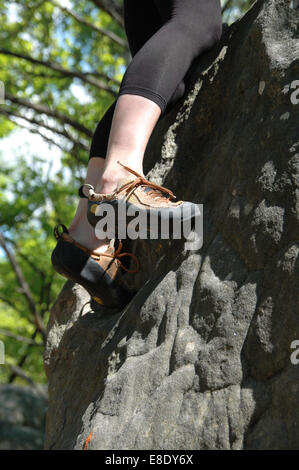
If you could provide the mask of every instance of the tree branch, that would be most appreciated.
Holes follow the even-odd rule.
[[[32,344],[29,344],[26,351],[19,360],[17,364],[18,365],[10,365],[11,368],[13,372],[12,373],[9,378],[9,383],[13,382],[18,375],[26,380],[27,380],[26,375],[22,368],[29,354]],[[31,336],[31,340],[35,340],[35,338],[38,332],[38,327],[33,333]],[[33,383],[32,378],[31,380],[28,376],[29,381]]]
[[[26,344],[29,344],[33,346],[43,346],[43,344],[42,343],[38,343],[35,341],[29,338],[24,337],[20,335],[17,335],[9,331],[4,329],[0,329],[0,334],[5,336],[10,337],[18,341],[22,342]]]
[[[91,131],[81,124],[74,120],[70,118],[66,115],[57,110],[53,110],[47,106],[43,104],[37,103],[33,103],[29,101],[22,98],[18,98],[7,92],[6,91],[5,96],[7,100],[35,111],[39,114],[45,114],[73,127],[75,129],[84,134],[88,137],[91,138],[93,134]]]
[[[0,296],[0,301],[4,302],[5,303],[11,307],[16,310],[14,303],[9,299],[1,295]]]
[[[93,4],[99,8],[100,9],[104,11],[112,17],[117,23],[123,27],[123,18],[122,13],[115,5],[111,0],[109,2],[109,6],[105,0],[91,0]]]
[[[27,129],[27,127],[23,126],[11,118],[12,117],[25,120],[31,124],[36,125],[52,132],[55,134],[63,136],[75,145],[81,148],[85,151],[88,151],[88,146],[84,144],[81,140],[77,140],[66,131],[65,129],[61,130],[44,123],[34,118],[30,118],[15,111],[11,111],[7,109],[2,109],[0,106],[0,114],[4,115],[14,123],[18,125]],[[34,130],[29,129],[30,132],[35,132],[35,128]]]
[[[87,74],[77,71],[69,70],[54,62],[46,61],[39,60],[18,52],[13,52],[3,48],[0,48],[0,54],[15,57],[24,60],[33,64],[43,66],[60,73],[65,76],[72,78],[76,78],[101,90],[103,90],[109,93],[114,97],[118,96],[117,95],[116,91],[102,81],[96,80],[92,78],[89,78]],[[109,77],[105,77],[109,80]]]
[[[17,122],[9,116],[6,116],[8,120],[9,120],[18,126],[27,130],[28,132],[39,135],[40,136],[47,142],[51,145],[53,145],[59,148],[62,152],[69,153],[70,151],[59,144],[52,139],[46,136],[38,130],[33,128],[30,128]],[[0,114],[3,114],[1,111],[0,112]]]
[[[21,258],[36,272],[44,279],[45,279],[46,275],[46,273],[40,269],[25,255],[21,252],[20,248],[15,241],[11,239],[6,236],[3,236],[6,242],[12,244],[18,255]]]
[[[35,382],[23,371],[21,367],[12,364],[8,364],[8,367],[11,369],[12,373],[9,378],[9,383],[12,383],[15,379],[18,376],[23,379],[27,382],[32,386],[36,385],[35,384]]]
[[[30,311],[33,316],[37,329],[39,330],[43,338],[44,342],[46,341],[46,329],[42,319],[37,310],[35,302],[32,295],[28,284],[25,279],[22,271],[13,253],[8,249],[4,236],[0,232],[0,245],[3,249],[16,276],[19,285],[27,303]]]
[[[102,35],[108,36],[107,37],[118,45],[122,47],[127,49],[128,47],[127,42],[123,39],[114,33],[113,32],[101,27],[99,27],[91,23],[80,16],[72,10],[59,4],[57,1],[53,0],[48,0],[51,4],[57,7],[62,11],[73,18],[79,23],[93,30]]]
[[[19,377],[28,382],[31,387],[36,390],[36,391],[40,396],[46,400],[48,400],[47,392],[38,384],[35,383],[22,369],[22,368],[17,365],[10,364],[6,364],[6,366],[8,366],[12,372],[9,379],[9,383],[11,383],[16,379],[14,378]]]

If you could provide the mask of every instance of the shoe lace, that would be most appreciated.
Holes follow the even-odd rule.
[[[99,262],[101,257],[108,257],[113,259],[117,259],[120,267],[124,270],[129,273],[137,273],[140,269],[140,264],[139,260],[135,254],[128,252],[121,252],[123,247],[121,240],[120,240],[117,248],[113,254],[107,253],[105,252],[101,253],[97,253],[82,245],[74,240],[69,234],[67,228],[62,224],[58,224],[54,229],[54,235],[56,239],[61,239],[72,244],[85,252],[96,261]],[[131,257],[135,261],[136,265],[135,269],[130,269],[125,266],[120,259],[126,256]],[[58,229],[62,226],[62,232]]]
[[[127,200],[138,186],[149,188],[153,190],[146,193],[157,200],[171,200],[176,198],[172,191],[164,187],[152,182],[148,181],[145,177],[118,161],[117,163],[124,167],[127,171],[136,176],[136,177],[133,181],[126,183],[117,190],[112,193],[104,194],[96,193],[93,186],[89,184],[84,184],[80,187],[79,191],[80,197],[87,197],[81,194],[84,186],[88,187],[88,198],[91,200],[98,201],[98,202],[115,199],[119,193],[126,189],[127,191],[126,198]],[[168,196],[167,198],[165,195],[166,193]]]
[[[157,184],[149,181],[143,176],[138,173],[134,170],[126,166],[118,161],[117,163],[119,164],[129,172],[135,175],[137,177],[132,182],[128,182],[115,192],[117,194],[125,189],[127,190],[127,199],[129,198],[135,189],[139,186],[152,188],[152,191],[147,192],[147,194],[155,199],[159,200],[163,200],[167,199],[168,200],[175,199],[176,197],[171,190]],[[168,197],[165,196],[166,193]]]

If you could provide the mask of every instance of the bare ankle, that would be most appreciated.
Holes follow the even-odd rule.
[[[104,194],[112,193],[116,190],[118,183],[121,178],[117,177],[119,176],[114,173],[111,175],[112,174],[106,173],[108,174],[103,174],[101,180],[97,186],[95,191]]]
[[[103,194],[107,194],[112,193],[116,190],[118,185],[120,181],[130,178],[130,174],[126,171],[121,169],[116,172],[117,171],[107,171],[107,173],[103,174],[103,175],[99,184],[97,187],[98,191],[96,192],[99,192]]]
[[[69,232],[71,236],[76,242],[93,251],[98,252],[102,252],[106,251],[109,241],[108,239],[98,239],[95,234],[94,228],[90,226],[87,222],[79,224],[81,225],[75,224],[71,224],[69,228]]]
[[[102,176],[101,180],[97,186],[96,191],[101,193],[106,194],[111,193],[115,191],[120,181],[128,179],[133,179],[135,175],[133,175],[124,168],[119,165],[116,167],[108,168],[104,172]],[[136,168],[128,165],[130,168],[140,175],[144,176],[142,168]]]

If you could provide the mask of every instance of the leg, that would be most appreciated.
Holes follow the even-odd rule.
[[[194,59],[203,52],[213,46],[221,36],[222,26],[220,0],[153,0],[160,13],[166,22],[144,45],[138,52],[129,66],[123,78],[119,94],[134,94],[143,96],[151,99],[158,104],[163,112],[166,106],[177,87],[182,81]]]
[[[86,216],[87,212],[87,199],[80,199],[76,212],[72,222],[69,227],[69,233],[77,242],[96,252],[101,252],[106,250],[108,241],[100,240],[95,236],[94,228],[89,224]],[[89,160],[85,182],[95,186],[101,178],[103,171],[105,161],[104,158],[93,158]]]
[[[146,0],[146,2],[140,2],[140,0],[124,0],[124,19],[125,29],[131,54],[133,58],[136,54],[143,46],[155,33],[163,24],[162,19],[152,0]],[[89,158],[100,157],[106,158],[109,136],[112,125],[112,121],[116,104],[116,100],[108,109],[98,124],[92,139],[89,156]]]
[[[114,101],[107,110],[99,122],[95,130],[91,143],[89,154],[89,159],[99,157],[106,158],[108,142],[110,132],[115,108],[116,105],[116,101]]]
[[[130,167],[139,173],[143,174],[142,164],[143,158],[147,143],[154,128],[161,114],[161,108],[154,102],[141,96],[135,95],[123,95],[118,98],[109,139],[107,155],[103,174],[100,182],[96,189],[98,192],[109,193],[113,191],[120,180],[128,176],[127,172],[116,162],[118,161]]]
[[[166,22],[143,46],[135,55],[123,78],[114,114],[102,180],[96,188],[97,192],[107,193],[113,191],[118,181],[125,176],[123,169],[117,165],[117,159],[141,174],[143,157],[149,138],[158,120],[178,88],[183,82],[184,77],[193,61],[198,55],[211,47],[220,38],[222,27],[220,0],[162,0],[153,0],[157,8]]]
[[[101,180],[96,188],[97,192],[107,193],[113,191],[118,181],[126,175],[117,163],[117,159],[141,173],[144,152],[150,136],[159,118],[178,90],[182,92],[182,84],[185,75],[195,57],[211,47],[219,38],[222,30],[220,0],[163,0],[163,8],[160,1],[153,0],[162,17],[168,21],[154,33],[136,53],[125,74],[120,89],[119,96],[114,110],[105,164]],[[137,0],[127,0],[124,6],[140,5]],[[131,16],[131,20],[135,22],[135,27],[138,22],[135,16]],[[147,16],[145,23],[150,22]]]
[[[126,32],[131,53],[133,57],[147,41],[163,24],[158,11],[152,1],[147,1],[146,4],[141,4],[140,0],[125,0],[125,11],[124,19]],[[109,137],[112,126],[112,122],[116,105],[115,101],[108,109],[98,124],[93,136],[90,148],[89,157],[89,162],[85,182],[90,184],[96,187],[101,180],[107,151]],[[93,227],[91,227],[86,218],[87,206],[87,200],[81,198],[75,216],[69,228],[70,234],[76,241],[97,252],[105,251],[107,245],[107,241],[101,241],[96,238]],[[127,128],[130,133],[133,124]],[[121,140],[125,140],[124,133]],[[140,115],[141,120],[144,115]],[[144,131],[146,132],[146,126]]]
[[[125,15],[124,19],[126,32],[131,53],[133,58],[147,41],[163,26],[163,21],[167,22],[167,15],[170,11],[169,7],[166,2],[162,4],[165,10],[160,11],[150,2],[143,4],[138,0],[125,0]],[[94,133],[92,140],[89,154],[89,158],[93,158],[99,156],[106,157],[109,137],[114,113],[116,105],[116,100],[108,109],[98,124]],[[169,109],[183,96],[185,89],[185,82],[182,80],[177,87],[168,104]]]

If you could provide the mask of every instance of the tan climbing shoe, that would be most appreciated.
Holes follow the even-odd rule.
[[[125,214],[139,214],[147,215],[145,219],[150,231],[151,216],[155,216],[158,222],[168,219],[169,221],[182,223],[199,215],[199,209],[197,205],[191,202],[178,201],[174,203],[175,196],[170,190],[147,180],[147,179],[130,168],[118,162],[132,175],[125,180],[120,181],[115,191],[110,194],[105,194],[95,193],[94,188],[90,185],[85,185],[81,186],[79,193],[81,197],[87,197],[89,201],[88,206],[87,218],[91,225],[95,226],[101,218],[99,214],[99,208],[103,208],[104,204],[114,208],[115,214],[115,220],[118,221],[117,215],[120,205],[125,206]],[[83,186],[88,187],[88,196],[83,195]],[[132,217],[126,216],[126,226],[132,219]]]

